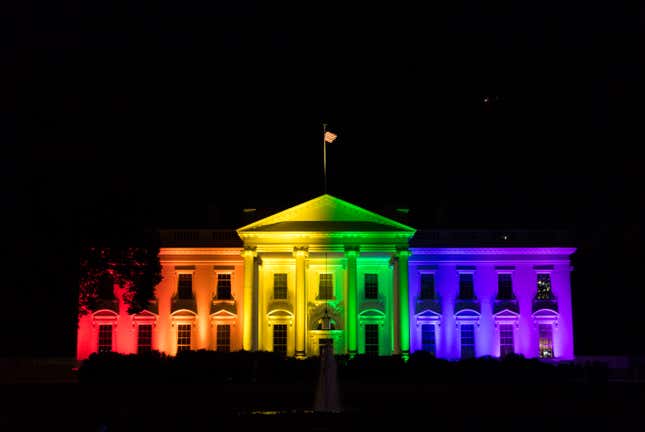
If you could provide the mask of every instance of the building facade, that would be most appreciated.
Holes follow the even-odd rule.
[[[163,280],[156,288],[156,299],[141,314],[129,315],[116,285],[95,311],[80,318],[78,332],[78,360],[100,350],[127,353],[156,350],[173,355],[182,350],[273,351],[301,358],[319,354],[322,346],[332,346],[336,354],[408,355],[417,350],[429,351],[440,358],[455,360],[469,357],[496,356],[517,353],[525,356],[568,360],[574,358],[570,274],[570,257],[575,248],[546,246],[527,239],[522,245],[508,241],[508,234],[482,233],[496,241],[483,246],[476,233],[460,233],[459,240],[442,238],[445,233],[433,232],[425,237],[410,227],[326,194],[240,228],[233,233],[215,230],[162,231],[161,260]]]

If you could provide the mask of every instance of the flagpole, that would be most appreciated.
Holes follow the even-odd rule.
[[[326,136],[325,138],[327,124],[323,123],[323,159],[324,181],[324,194],[327,194],[327,181],[326,168],[327,164],[326,149]]]

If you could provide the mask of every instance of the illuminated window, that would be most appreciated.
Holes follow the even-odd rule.
[[[435,324],[424,324],[421,326],[422,346],[422,350],[429,352],[436,355],[436,345]]]
[[[148,324],[141,324],[138,326],[137,343],[137,352],[140,353],[147,352],[151,351],[152,347],[152,325]]]
[[[185,351],[191,349],[191,324],[177,324],[177,352]]]
[[[366,299],[378,299],[378,279],[377,274],[364,274],[364,295]]]
[[[331,273],[321,273],[319,277],[320,277],[319,282],[319,294],[318,299],[333,299],[333,281]]]
[[[514,298],[513,294],[512,285],[512,279],[511,274],[498,274],[498,290],[497,299],[504,300],[509,300]]]
[[[553,358],[553,333],[551,324],[539,324],[539,358]]]
[[[510,354],[514,353],[514,339],[513,324],[499,324],[500,350],[500,358]]]
[[[473,274],[469,273],[459,273],[459,299],[466,300],[470,300],[474,299]]]
[[[551,279],[550,274],[537,274],[537,293],[536,298],[539,300],[553,300],[554,298],[551,288]]]
[[[460,326],[461,334],[461,358],[473,358],[475,355],[475,345],[474,324],[463,324]]]
[[[434,299],[435,295],[435,283],[434,274],[422,274],[421,276],[420,299],[430,300]]]
[[[106,325],[99,325],[98,346],[98,352],[112,352],[112,344],[113,326],[110,324]]]
[[[287,324],[273,324],[273,351],[280,354],[285,355],[287,354]]]
[[[230,352],[230,325],[217,325],[217,351],[226,352]]]
[[[217,273],[217,299],[227,300],[232,298],[231,293],[231,274],[223,273]]]
[[[178,299],[193,299],[192,286],[192,274],[179,274],[178,285]]]
[[[378,324],[365,324],[365,354],[372,355],[379,355],[379,334]]]
[[[274,273],[274,299],[287,299],[287,273]]]

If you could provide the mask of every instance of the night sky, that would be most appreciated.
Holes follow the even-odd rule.
[[[644,285],[642,279],[645,158],[634,151],[644,142],[636,124],[643,114],[636,96],[641,80],[638,16],[620,2],[554,1],[477,1],[435,2],[422,8],[415,2],[370,3],[349,7],[346,1],[279,2],[166,0],[33,1],[0,18],[0,78],[4,95],[0,98],[1,187],[6,259],[2,321],[3,347],[9,355],[74,355],[75,346],[75,313],[78,246],[83,239],[159,227],[240,227],[243,207],[281,210],[322,194],[322,122],[339,136],[328,148],[328,193],[379,213],[402,207],[410,208],[409,224],[416,228],[530,228],[570,230],[578,250],[573,259],[574,332],[577,354],[645,354]]]

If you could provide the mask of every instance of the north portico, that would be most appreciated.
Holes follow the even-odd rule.
[[[244,297],[252,300],[244,302],[243,348],[247,350],[283,350],[286,354],[300,357],[318,355],[321,343],[333,343],[335,353],[371,353],[383,355],[400,354],[407,355],[410,351],[407,262],[409,255],[409,241],[416,231],[410,227],[326,194],[238,229],[237,233],[243,242],[244,272]]]

